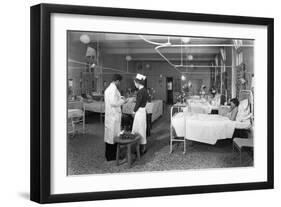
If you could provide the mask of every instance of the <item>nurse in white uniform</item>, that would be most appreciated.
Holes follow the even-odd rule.
[[[134,81],[135,85],[138,90],[136,100],[136,104],[134,108],[134,120],[132,129],[132,133],[141,135],[140,145],[141,143],[141,154],[144,154],[146,151],[146,142],[147,144],[146,135],[146,131],[147,125],[146,116],[147,116],[146,112],[146,108],[145,108],[147,103],[148,97],[147,89],[143,86],[145,86],[145,81],[146,77],[138,73]]]
[[[128,101],[121,97],[121,96],[119,91],[117,87],[119,86],[122,79],[122,76],[118,74],[115,74],[112,81],[105,91],[104,95],[105,101],[105,129],[104,133],[105,149],[105,156],[107,161],[115,160],[116,158],[116,154],[117,146],[114,142],[114,137],[118,136],[120,132],[121,126],[121,115],[122,117],[121,109],[121,105],[122,105]]]

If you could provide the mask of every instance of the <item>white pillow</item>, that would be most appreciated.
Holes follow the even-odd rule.
[[[190,112],[189,111],[189,110],[188,106],[187,106],[183,108],[183,112],[186,113]]]
[[[250,119],[251,116],[249,103],[248,99],[243,99],[245,100],[240,101],[238,108],[238,112],[236,117],[236,121],[238,121],[242,122],[247,120]]]

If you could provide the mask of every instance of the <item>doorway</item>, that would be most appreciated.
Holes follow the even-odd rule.
[[[172,105],[173,103],[173,77],[167,77],[166,79],[166,83],[167,99],[167,104]]]

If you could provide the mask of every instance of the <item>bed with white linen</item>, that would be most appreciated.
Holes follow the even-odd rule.
[[[231,121],[228,117],[219,115],[214,115],[194,113],[187,109],[190,106],[180,105],[176,105],[171,108],[170,143],[170,152],[172,152],[172,143],[175,141],[179,141],[184,142],[184,154],[185,152],[185,139],[214,145],[220,139],[232,138],[235,129],[249,129],[252,125],[253,117],[253,113],[251,112],[253,108],[253,100],[251,91],[240,91],[244,94],[240,97],[244,98],[240,103],[238,109],[238,113],[235,121]],[[249,93],[249,96],[245,98],[245,94]]]
[[[103,100],[95,101],[97,100],[92,100],[89,102],[84,102],[83,105],[85,113],[87,111],[98,113],[99,113],[100,117],[100,121],[102,122],[102,118],[104,117],[105,109],[105,102]]]
[[[210,115],[206,114],[190,113],[181,112],[174,115],[171,121],[177,137],[183,137],[189,140],[201,142],[214,145],[219,139],[231,138],[234,132],[235,126],[235,122],[231,121],[226,117],[218,115]]]
[[[148,102],[146,106],[147,112],[148,113],[152,113],[152,122],[153,122],[159,118],[159,117],[163,115],[163,101],[161,100],[153,100],[153,101],[149,103]]]
[[[87,103],[88,102],[84,102],[84,107],[85,111],[89,111],[99,113],[104,113],[105,111],[105,102],[103,101],[98,101],[92,100],[94,101]]]
[[[147,103],[146,105],[146,109],[147,113],[152,114],[152,122],[153,122],[159,118],[163,113],[163,101],[161,100],[152,100],[152,101]],[[133,111],[135,106],[135,102],[128,102],[122,106],[122,113],[127,114],[133,114]]]
[[[188,107],[188,111],[190,112],[204,114],[210,114],[213,109],[219,110],[218,109],[220,108],[216,105],[211,105],[205,98],[195,97],[193,96],[188,99],[187,98],[186,104]]]
[[[105,110],[105,108],[104,95],[93,92],[91,95],[87,95],[86,94],[87,98],[83,98],[83,103],[84,109],[85,111],[89,111],[97,113],[104,114]]]
[[[212,109],[212,107],[209,102],[208,102],[204,99],[189,99],[188,101],[187,99],[187,103],[189,107],[190,108],[188,108],[190,112],[203,114],[207,114],[211,113]]]

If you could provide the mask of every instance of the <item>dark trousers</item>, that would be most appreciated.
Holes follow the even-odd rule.
[[[151,132],[150,132],[152,128],[152,114],[147,114],[147,126],[146,135],[149,136],[150,136]]]
[[[117,148],[117,144],[111,144],[105,143],[105,156],[107,161],[116,160],[116,154]]]
[[[219,113],[218,109],[212,109],[211,112],[211,114],[218,114]]]

